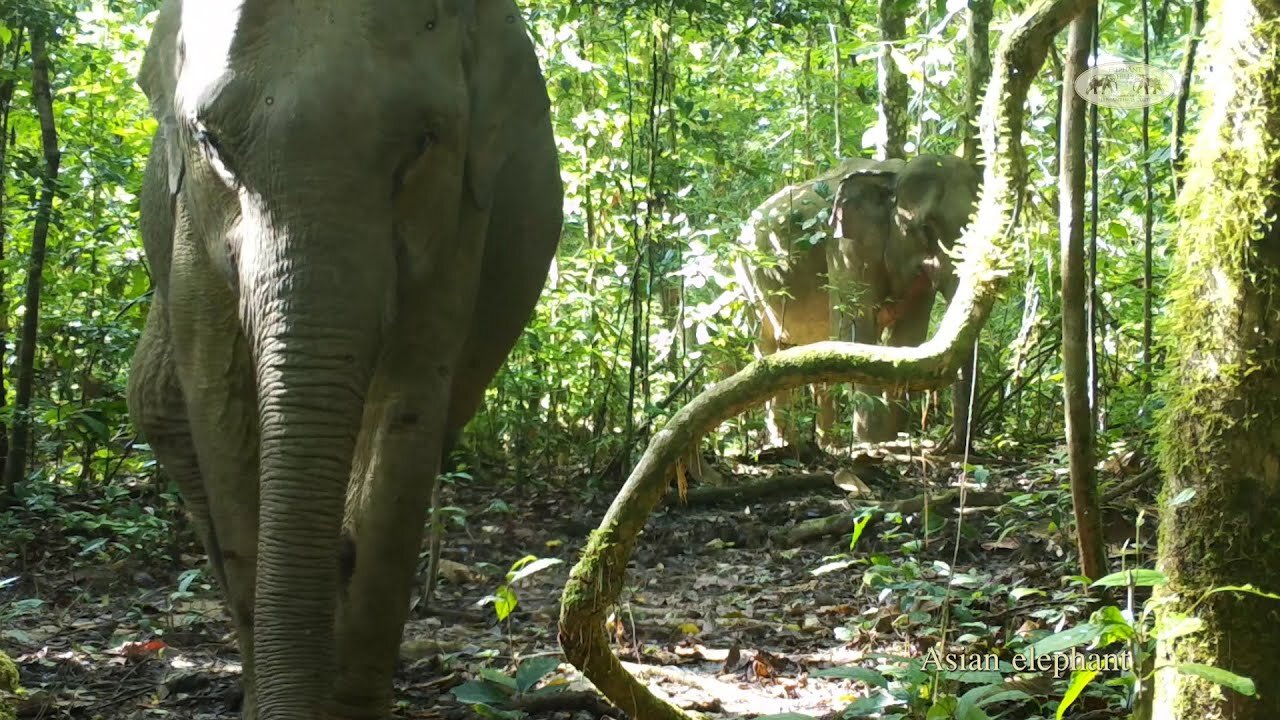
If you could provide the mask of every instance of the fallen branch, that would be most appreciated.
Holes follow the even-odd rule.
[[[1159,474],[1159,468],[1153,466],[1127,479],[1121,481],[1109,488],[1103,493],[1102,502],[1107,503],[1114,502],[1146,484],[1150,481],[1157,478]]]
[[[927,506],[934,513],[959,507],[961,496],[959,489],[950,489],[934,496],[925,495],[894,501],[867,501],[860,503],[857,509],[839,514],[808,520],[791,527],[780,529],[773,534],[774,543],[789,546],[799,545],[818,538],[841,535],[852,532],[858,520],[869,511],[875,517],[888,513],[914,514],[923,512]],[[969,491],[964,498],[965,509],[998,506],[1008,501],[1009,496],[1003,492],[985,491]]]
[[[666,504],[678,507],[701,507],[732,503],[743,503],[781,495],[790,495],[808,491],[837,490],[833,474],[829,473],[806,474],[777,476],[726,487],[702,487],[689,491],[683,499],[676,493],[669,493],[666,498]],[[867,467],[854,470],[864,481],[879,474]]]
[[[934,337],[919,347],[882,347],[840,342],[825,342],[789,349],[753,362],[738,373],[704,390],[657,432],[601,522],[589,539],[563,591],[558,637],[566,657],[609,699],[630,716],[647,720],[685,720],[691,716],[657,696],[629,673],[612,651],[604,629],[605,617],[626,585],[626,569],[641,530],[665,494],[676,463],[691,444],[721,424],[781,391],[816,383],[856,383],[926,390],[951,384],[964,358],[960,349],[973,346],[1011,268],[1014,243],[1010,233],[1027,181],[1021,138],[1027,90],[1040,69],[1054,36],[1079,12],[1085,0],[1038,0],[1004,35],[984,104],[981,126],[986,167],[982,196],[975,218],[959,242],[961,283]]]

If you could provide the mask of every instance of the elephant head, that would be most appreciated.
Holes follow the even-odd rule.
[[[906,164],[897,158],[884,161],[870,162],[857,168],[842,177],[836,192],[831,220],[833,237],[851,240],[863,248],[868,257],[882,258],[890,239],[887,229],[891,220],[898,175]]]
[[[975,167],[961,157],[942,155],[920,155],[905,164],[899,173],[894,190],[895,202],[891,242],[887,245],[885,255],[886,267],[890,275],[891,294],[896,298],[905,295],[921,271],[929,276],[933,288],[950,297],[955,285],[953,263],[947,251],[960,236],[974,210],[980,186],[980,178]]]
[[[358,642],[340,654],[335,648],[336,606],[349,600],[340,584],[339,551],[345,511],[371,515],[354,523],[360,544],[356,576],[390,555],[396,568],[371,581],[370,594],[394,595],[386,610],[402,620],[417,547],[399,547],[391,538],[420,538],[421,526],[379,531],[373,512],[415,505],[427,481],[434,476],[442,446],[474,410],[479,393],[451,397],[450,386],[467,374],[483,388],[531,311],[560,228],[560,186],[545,83],[523,22],[512,0],[452,0],[298,3],[281,0],[166,0],[157,18],[138,81],[159,123],[148,173],[162,200],[143,199],[151,227],[169,226],[145,239],[162,295],[173,344],[196,445],[216,432],[244,438],[253,449],[231,463],[197,447],[212,505],[221,489],[210,479],[227,467],[256,468],[259,516],[222,524],[215,533],[231,533],[257,520],[256,542],[235,552],[258,568],[250,590],[259,708],[264,718],[316,717],[331,691],[337,655],[353,677],[389,678],[395,648],[360,666]],[[471,340],[479,285],[490,280],[517,296],[516,320],[495,323],[498,340]],[[534,235],[540,246],[496,255],[529,260],[524,269],[493,265],[490,232]],[[198,408],[211,389],[240,388],[256,408],[250,427],[242,427],[231,406]],[[506,213],[524,185],[541,205],[534,214]],[[400,625],[360,642],[394,646]],[[374,475],[367,491],[348,497],[348,484]],[[354,615],[377,615],[353,599]],[[518,270],[529,276],[510,283],[503,276]],[[534,176],[534,182],[512,180],[514,172]]]

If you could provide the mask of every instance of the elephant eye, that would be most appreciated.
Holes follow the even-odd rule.
[[[238,186],[238,180],[228,160],[228,154],[224,146],[217,136],[203,122],[195,121],[193,131],[194,139],[201,153],[220,179],[231,187]]]
[[[398,164],[393,175],[393,195],[398,194],[403,187],[405,177],[413,167],[417,164],[433,145],[437,144],[438,138],[434,130],[427,129],[415,136],[414,147],[411,153]]]

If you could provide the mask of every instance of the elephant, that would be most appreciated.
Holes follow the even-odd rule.
[[[956,156],[921,154],[902,165],[888,190],[882,180],[852,173],[844,178],[836,192],[832,222],[834,253],[829,254],[831,283],[838,288],[855,284],[867,292],[850,313],[834,313],[835,336],[863,343],[878,343],[887,329],[886,343],[895,346],[918,346],[926,340],[935,295],[940,292],[949,303],[959,285],[949,250],[968,224],[980,191],[980,175],[972,163]],[[858,386],[854,389],[868,396],[881,395],[883,402],[863,403],[854,412],[854,438],[878,443],[893,438],[905,427],[905,407],[898,393],[869,386]],[[968,441],[968,404],[972,375],[962,371],[953,389],[953,447],[962,448]],[[877,231],[884,226],[884,216],[877,203],[886,197],[893,213],[886,232]],[[883,237],[883,246],[874,242]]]
[[[512,0],[299,4],[275,0],[210,3],[166,0],[159,10],[138,78],[157,124],[140,194],[142,238],[155,292],[132,362],[127,393],[130,415],[164,471],[178,485],[236,627],[243,668],[244,718],[383,718],[390,713],[394,672],[436,473],[532,315],[556,252],[563,222],[563,190],[545,80],[521,15]]]
[[[741,231],[734,273],[761,318],[757,347],[763,356],[784,348],[832,339],[878,344],[887,329],[889,345],[918,345],[925,340],[936,291],[950,299],[957,287],[951,260],[945,251],[967,224],[979,188],[976,168],[954,156],[921,155],[911,160],[849,158],[815,179],[783,188],[755,209]],[[895,395],[888,394],[882,403],[861,402],[854,412],[854,439],[876,442],[893,438],[903,426],[906,416]],[[799,435],[785,417],[791,394],[783,392],[766,402],[766,422],[770,443],[798,444]],[[818,406],[817,435],[820,442],[828,438],[836,415],[835,401],[827,388],[814,388]],[[862,386],[855,388],[866,395],[884,395],[879,388]]]
[[[738,240],[739,251],[734,261],[735,277],[760,319],[757,340],[758,354],[769,355],[782,349],[828,340],[832,337],[837,311],[828,282],[829,257],[833,254],[830,220],[835,192],[849,176],[891,185],[895,173],[904,164],[900,159],[883,162],[853,157],[815,178],[781,188],[753,210],[749,220],[743,224]],[[793,392],[780,392],[764,405],[768,440],[773,444],[799,445],[799,433],[788,417]],[[821,386],[813,388],[818,409],[817,431],[820,440],[826,440],[835,419],[835,402],[828,388]],[[884,233],[889,222],[889,205],[886,199],[872,205],[883,221],[872,230]],[[887,241],[881,237],[873,242],[881,246]]]

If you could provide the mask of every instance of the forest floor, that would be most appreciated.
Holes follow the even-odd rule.
[[[924,718],[931,674],[920,664],[948,622],[948,648],[1009,655],[1030,640],[1087,620],[1097,601],[1071,582],[1070,498],[1055,461],[1023,462],[973,458],[966,479],[980,491],[1003,492],[1006,500],[990,507],[881,514],[867,524],[851,550],[849,531],[796,544],[776,534],[808,519],[851,512],[860,502],[832,481],[768,497],[704,507],[664,506],[654,514],[633,557],[628,587],[609,625],[615,651],[655,692],[683,708],[729,717],[790,713],[835,718],[853,703],[859,714]],[[522,717],[580,719],[617,716],[560,655],[556,637],[560,590],[581,548],[612,498],[565,473],[559,487],[527,481],[518,488],[489,468],[447,486],[445,563],[435,605],[449,614],[427,617],[418,606],[407,628],[395,695],[403,718]],[[27,694],[17,707],[20,718],[235,718],[239,701],[237,653],[226,614],[200,568],[203,560],[193,545],[174,546],[169,562],[94,564],[51,528],[22,554],[41,559],[0,569],[0,647],[18,662]],[[896,458],[881,451],[840,460],[825,455],[806,465],[724,464],[733,484],[761,477],[832,473],[851,466],[864,482],[863,495],[889,500],[940,493],[961,479],[959,458]],[[1013,717],[1050,717],[1068,679],[1048,673],[951,673],[941,676],[958,696],[974,684],[999,682],[1024,694]],[[1133,520],[1150,496],[1144,487],[1114,500],[1105,517],[1113,551],[1134,535]],[[1122,718],[1116,691],[1099,686],[1076,702],[1067,718]],[[528,556],[560,560],[507,585],[511,565]],[[504,621],[497,621],[493,596],[516,604]],[[1120,466],[1118,477],[1138,472]]]

